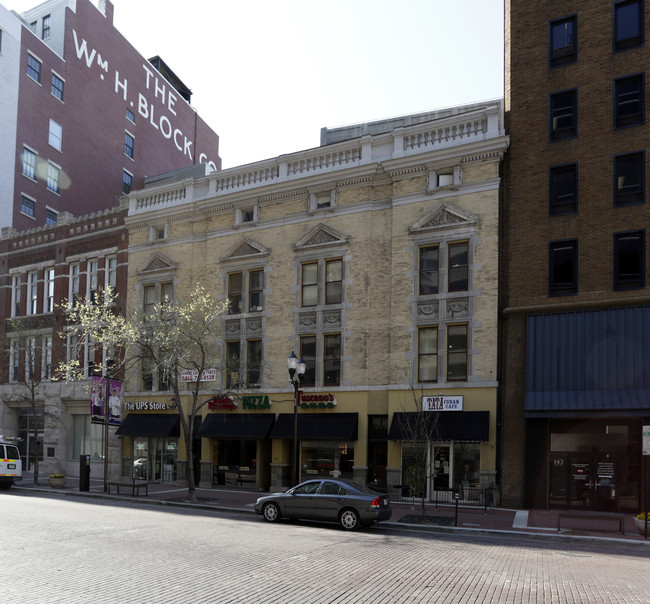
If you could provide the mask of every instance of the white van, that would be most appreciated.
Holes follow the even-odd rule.
[[[0,442],[0,489],[4,490],[9,489],[14,482],[18,480],[22,480],[22,463],[18,449],[15,444]]]

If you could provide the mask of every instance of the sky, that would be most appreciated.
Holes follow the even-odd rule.
[[[336,127],[503,97],[503,0],[114,0],[114,25],[145,58],[159,55],[193,92],[192,103],[199,114],[220,137],[220,155],[225,169],[319,146],[321,127]],[[39,5],[38,0],[1,0],[7,8],[21,12]]]

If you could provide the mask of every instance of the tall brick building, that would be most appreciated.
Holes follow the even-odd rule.
[[[0,106],[2,110],[0,133],[3,143],[0,153],[0,227],[10,226],[19,231],[55,223],[58,214],[65,211],[75,216],[116,206],[118,197],[130,189],[142,187],[146,176],[203,162],[220,169],[218,137],[202,120],[190,104],[191,91],[158,56],[146,61],[113,26],[113,6],[110,0],[99,0],[98,7],[87,0],[50,0],[19,16],[0,5]]]
[[[650,207],[647,197],[647,148],[650,132],[646,107],[646,72],[650,66],[645,37],[650,7],[644,0],[528,2],[506,0],[506,125],[511,141],[505,172],[507,185],[503,215],[502,350],[502,494],[505,505],[610,510],[637,510],[642,483],[641,426],[650,422],[650,294],[647,277],[647,229],[650,219]]]

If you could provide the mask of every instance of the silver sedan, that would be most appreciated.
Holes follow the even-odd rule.
[[[353,530],[361,526],[368,526],[375,522],[390,519],[392,512],[388,496],[374,491],[362,485],[342,479],[314,479],[302,483],[283,493],[275,493],[259,498],[254,509],[270,522],[277,522],[280,518],[303,519],[338,522],[345,530]]]

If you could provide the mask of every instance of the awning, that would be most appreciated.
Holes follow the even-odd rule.
[[[357,441],[357,433],[358,413],[304,413],[298,412],[298,440],[324,440]],[[293,439],[294,433],[294,414],[280,414],[270,435],[271,439]]]
[[[489,411],[451,411],[447,412],[396,412],[393,417],[388,436],[388,440],[421,440],[425,439],[433,441],[460,441],[487,442],[489,438]]]
[[[227,438],[250,439],[262,439],[267,438],[272,427],[275,419],[273,414],[266,413],[256,414],[231,414],[220,413],[207,415],[204,420],[197,433],[197,437],[202,438]]]
[[[129,413],[123,420],[121,424],[116,431],[116,435],[123,436],[136,436],[151,437],[172,436],[176,437],[180,436],[179,421],[179,416],[176,414],[145,414]]]

